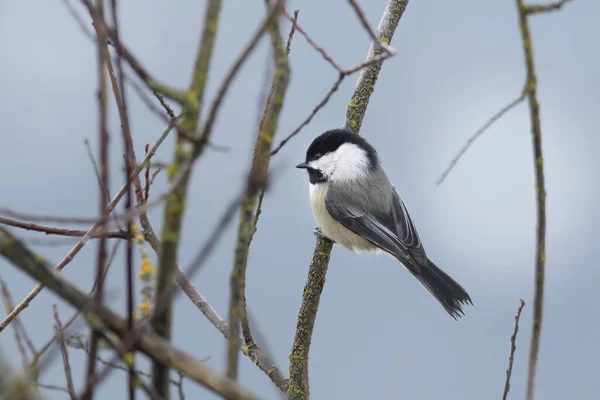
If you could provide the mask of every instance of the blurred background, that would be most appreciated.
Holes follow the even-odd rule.
[[[532,149],[528,108],[525,102],[495,124],[472,147],[443,185],[436,187],[437,178],[460,147],[489,117],[520,94],[526,77],[515,3],[468,0],[459,2],[410,2],[391,43],[398,55],[385,62],[360,131],[379,151],[385,168],[406,203],[430,257],[468,290],[475,304],[458,323],[451,319],[424,288],[391,258],[355,254],[335,246],[314,332],[310,358],[310,385],[313,399],[410,398],[488,399],[502,396],[515,314],[521,297],[527,302],[522,316],[510,398],[523,398],[532,318],[536,220]],[[557,12],[530,18],[539,84],[548,206],[546,299],[536,393],[538,399],[594,399],[600,391],[597,369],[600,328],[597,228],[600,216],[594,203],[600,193],[598,170],[600,91],[597,18],[600,2],[577,0]],[[20,212],[66,216],[96,216],[99,187],[83,143],[88,137],[97,153],[96,45],[85,37],[61,1],[0,2],[0,206]],[[255,322],[276,364],[286,373],[302,293],[315,240],[306,173],[294,169],[314,137],[325,130],[341,126],[357,75],[350,77],[316,118],[271,161],[281,172],[266,198],[248,261],[247,300]],[[269,44],[265,37],[242,71],[226,99],[212,142],[232,148],[227,154],[209,150],[194,168],[180,251],[180,265],[186,265],[211,232],[225,204],[240,190],[248,169],[261,106],[259,97],[269,83]],[[188,86],[204,10],[204,1],[120,2],[121,38],[146,67],[161,80],[181,88]],[[314,2],[290,0],[286,10],[300,9],[299,24],[343,67],[355,66],[365,58],[371,40],[345,0]],[[292,76],[275,143],[296,128],[328,91],[338,75],[300,35],[295,36],[290,54]],[[225,72],[265,13],[262,1],[225,1],[208,84],[210,102]],[[215,369],[225,371],[225,339],[183,295],[176,305],[173,344],[207,361]],[[194,284],[221,315],[226,317],[236,229],[234,222]],[[20,316],[38,346],[53,335],[52,303],[57,303],[64,321],[73,311],[46,290]],[[130,118],[138,158],[165,126],[128,87]],[[63,273],[86,290],[93,282],[97,244],[91,241]],[[267,399],[278,399],[277,390],[264,373],[242,356],[240,382]],[[111,100],[111,193],[122,186],[122,151],[118,116]],[[1,258],[0,273],[19,302],[36,284]],[[106,281],[116,310],[124,311],[122,250]],[[126,373],[116,370],[99,390],[97,397],[119,399],[125,397]],[[377,26],[387,0],[360,1],[371,26]],[[9,330],[0,335],[0,348],[17,366],[20,357]],[[54,264],[59,261],[75,242],[60,246],[34,247]],[[64,386],[64,372],[59,358],[39,381]],[[71,350],[75,382],[82,382],[87,361],[83,351]],[[188,381],[183,385],[188,398],[217,398]],[[171,162],[173,135],[154,157],[156,161]],[[166,189],[164,171],[151,189],[151,197]],[[161,227],[162,211],[156,208],[149,214],[157,232]],[[49,237],[14,229],[19,237],[45,239]],[[48,399],[66,399],[66,393],[43,391]],[[286,38],[290,25],[286,20],[280,30]],[[75,1],[89,27],[92,21]]]

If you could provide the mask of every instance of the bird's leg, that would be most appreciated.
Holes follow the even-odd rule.
[[[321,238],[325,238],[330,240],[334,243],[336,242],[325,236],[322,231],[320,227],[316,226],[313,232],[313,233],[316,237]]]

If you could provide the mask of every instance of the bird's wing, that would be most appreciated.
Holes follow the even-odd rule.
[[[402,202],[398,195],[394,192],[393,200],[394,206],[389,214],[368,212],[356,204],[338,201],[334,198],[326,198],[325,203],[327,210],[334,219],[353,232],[364,238],[383,250],[398,258],[403,264],[415,273],[419,273],[422,266],[427,265],[420,262],[423,256],[426,264],[426,258],[423,251],[419,253],[418,248],[422,249],[418,236]]]
[[[391,219],[388,223],[393,223],[394,225],[393,231],[396,232],[397,236],[400,241],[411,255],[415,259],[419,265],[424,266],[428,265],[428,260],[423,246],[421,242],[417,231],[411,219],[407,209],[404,203],[394,188],[392,204],[393,203]]]

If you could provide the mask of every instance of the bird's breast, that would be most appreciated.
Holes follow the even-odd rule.
[[[310,197],[312,210],[316,221],[325,236],[342,246],[356,252],[376,250],[376,248],[372,243],[351,231],[334,219],[328,211],[325,204],[328,188],[328,183],[310,184]]]

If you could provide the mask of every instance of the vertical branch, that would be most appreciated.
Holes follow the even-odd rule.
[[[72,371],[69,360],[68,350],[65,341],[64,333],[64,329],[61,321],[59,317],[56,305],[54,305],[54,317],[56,324],[55,328],[56,336],[56,340],[58,341],[63,361],[63,363],[68,392],[72,400],[77,400],[77,396],[75,390],[72,377]]]
[[[121,123],[123,141],[125,149],[125,183],[127,186],[125,209],[129,213],[133,203],[131,187],[129,183],[129,177],[132,171],[132,165],[136,165],[137,161],[135,156],[128,115],[126,94],[125,77],[123,70],[121,53],[117,53],[118,86],[112,78],[111,81]],[[130,217],[126,221],[127,241],[126,258],[126,269],[127,303],[126,307],[127,313],[128,329],[132,330],[134,326],[134,318],[133,313],[134,309],[133,280],[133,247],[132,228],[133,222]],[[135,359],[132,357],[129,364],[128,382],[129,400],[135,400]],[[111,0],[111,7],[114,30],[116,41],[120,43],[120,34],[118,17],[117,0]],[[138,176],[133,180],[139,183],[140,181]],[[141,189],[141,185],[136,188],[139,193]],[[107,59],[110,70],[110,57]]]
[[[521,34],[527,74],[525,90],[528,98],[533,146],[537,212],[536,264],[535,271],[535,286],[533,323],[528,366],[527,399],[533,400],[537,370],[537,362],[539,352],[543,313],[546,250],[546,192],[544,172],[544,161],[542,149],[542,135],[540,113],[540,106],[537,96],[537,79],[533,57],[532,40],[528,23],[528,16],[560,9],[569,0],[563,0],[546,5],[539,5],[529,6],[525,5],[523,0],[516,0],[519,17],[519,26]]]
[[[506,372],[506,379],[504,391],[502,400],[507,400],[507,397],[510,390],[510,382],[514,360],[514,356],[516,349],[516,340],[517,334],[519,330],[519,322],[522,311],[525,305],[524,299],[520,299],[520,305],[517,311],[515,318],[514,332],[510,339],[511,343],[511,349],[509,359],[509,363],[508,368]]]
[[[108,138],[106,92],[106,78],[105,71],[108,54],[105,43],[106,39],[104,20],[104,4],[103,0],[97,0],[96,4],[96,17],[94,22],[94,26],[96,33],[98,65],[98,81],[99,133],[100,153],[99,157],[100,165],[100,175],[102,184],[100,190],[99,212],[102,219],[105,220],[108,216],[107,208],[108,204],[108,200],[102,188],[108,188]],[[88,364],[86,390],[83,396],[83,400],[92,400],[95,382],[95,372],[98,343],[100,334],[96,330],[92,329],[90,344],[90,352]],[[94,297],[97,306],[101,306],[103,301],[103,289],[104,285],[103,272],[106,256],[106,238],[102,236],[99,240],[98,256],[96,274],[96,279],[98,283],[97,290]]]
[[[296,332],[290,355],[290,376],[287,394],[290,400],[309,400],[308,357],[312,335],[320,298],[323,288],[333,243],[324,237],[319,237],[310,263],[307,282],[304,289],[302,303],[297,323]],[[346,112],[344,128],[358,134],[372,93],[382,66],[382,60],[362,69]],[[381,42],[389,44],[408,3],[408,0],[390,0],[387,5],[377,29],[377,35]],[[376,43],[372,43],[368,51],[367,61],[380,55],[383,50]]]
[[[267,26],[271,39],[275,68],[270,92],[255,143],[253,159],[244,197],[242,198],[238,229],[238,236],[234,259],[234,264],[230,281],[230,297],[227,363],[227,374],[230,379],[237,380],[239,361],[240,329],[241,324],[246,345],[251,347],[256,346],[251,335],[246,312],[245,283],[247,262],[250,243],[256,227],[255,223],[258,198],[266,180],[273,140],[277,127],[289,81],[290,70],[279,28],[279,12],[274,12]],[[274,6],[280,9],[283,1],[278,1]]]
[[[207,79],[214,46],[221,8],[221,0],[209,0],[207,3],[202,34],[199,44],[195,65],[188,94],[189,101],[183,103],[182,118],[179,130],[193,135],[197,131],[198,121],[204,98],[204,90]],[[181,223],[183,216],[190,175],[189,168],[180,183],[167,200],[163,219],[162,244],[159,259],[159,270],[158,274],[156,292],[163,293],[170,285],[174,278],[177,271],[177,253],[181,230]],[[175,146],[174,162],[168,168],[169,181],[173,181],[179,171],[188,163],[192,161],[194,150],[193,146],[180,133]],[[160,313],[154,313],[151,319],[152,328],[160,336],[169,341],[171,335],[172,311],[171,298],[167,298],[166,305]],[[154,361],[152,368],[152,377],[154,388],[165,400],[169,399],[169,369],[159,361]]]

